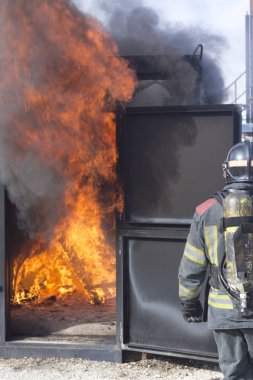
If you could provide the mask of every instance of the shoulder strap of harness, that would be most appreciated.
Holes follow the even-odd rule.
[[[221,192],[217,192],[213,194],[213,198],[215,198],[218,202],[219,203],[222,205],[223,205],[223,200],[224,200],[226,196],[226,192],[224,191],[219,191]]]
[[[219,262],[217,267],[213,265],[210,265],[209,279],[207,283],[205,294],[205,318],[207,318],[208,302],[208,292],[209,294],[210,287],[212,287],[216,289],[220,289],[220,285],[219,283],[218,276],[221,264],[222,258],[224,257],[224,253],[225,252],[221,251],[218,256]],[[223,200],[224,200],[226,196],[226,192],[224,191],[221,191],[214,193],[212,197],[217,200],[218,203],[222,206],[223,206]],[[220,225],[218,227],[220,230],[222,226],[222,230],[223,232],[223,227],[221,222],[220,221]],[[224,219],[222,217],[221,221],[222,221]]]

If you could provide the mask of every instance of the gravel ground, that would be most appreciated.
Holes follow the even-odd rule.
[[[189,360],[176,359],[172,358],[168,359],[152,358],[123,364],[104,362],[98,362],[80,359],[58,359],[54,358],[46,359],[22,358],[24,359],[0,359],[0,380],[40,380],[44,379],[49,380],[95,380],[99,379],[103,380],[128,379],[140,380],[153,379],[162,379],[173,380],[177,379],[184,380],[198,380],[221,379],[222,377],[217,365]]]

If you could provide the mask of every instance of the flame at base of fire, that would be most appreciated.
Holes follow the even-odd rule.
[[[115,286],[114,273],[110,273],[111,282],[99,284],[94,283],[85,288],[84,281],[80,280],[73,269],[66,253],[63,249],[59,251],[51,247],[49,250],[38,253],[34,249],[34,256],[28,258],[24,260],[19,268],[17,262],[14,268],[14,295],[12,299],[12,303],[17,304],[28,302],[41,303],[53,296],[58,300],[71,295],[74,297],[76,292],[83,295],[83,301],[92,304],[98,304],[103,303],[108,299],[115,297]]]
[[[71,215],[60,224],[56,229],[55,233],[56,237],[47,247],[41,243],[34,244],[32,240],[24,247],[14,263],[13,280],[13,303],[20,303],[30,301],[40,302],[54,295],[58,300],[67,294],[71,294],[76,292],[83,294],[84,300],[89,303],[94,304],[104,303],[107,298],[115,297],[115,252],[111,245],[106,242],[106,238],[103,230],[101,227],[101,212],[97,203],[83,195],[76,202],[76,206]]]

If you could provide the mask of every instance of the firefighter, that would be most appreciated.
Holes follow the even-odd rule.
[[[209,272],[208,311],[207,316],[208,328],[213,330],[214,338],[217,346],[219,358],[219,364],[225,380],[253,380],[253,201],[253,142],[246,140],[235,145],[231,148],[223,165],[223,173],[227,183],[224,188],[196,208],[179,269],[179,294],[183,317],[186,322],[201,322],[203,318],[203,308],[199,299],[201,288],[207,274]]]

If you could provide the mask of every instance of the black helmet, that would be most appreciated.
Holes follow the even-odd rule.
[[[228,184],[236,182],[253,182],[253,142],[248,140],[243,141],[245,142],[241,142],[235,145],[231,148],[223,165],[223,172],[225,177]]]

